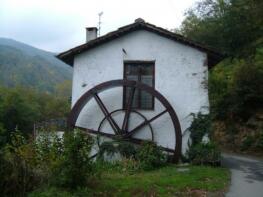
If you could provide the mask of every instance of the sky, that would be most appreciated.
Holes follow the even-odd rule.
[[[197,0],[0,0],[0,37],[10,38],[33,46],[45,50],[55,52],[61,52],[72,48],[85,42],[85,27],[94,27],[98,26],[98,13],[103,12],[101,19],[101,35],[117,29],[122,26],[133,23],[136,18],[142,18],[147,22],[168,29],[178,28],[184,18],[184,14],[187,9],[194,5]]]

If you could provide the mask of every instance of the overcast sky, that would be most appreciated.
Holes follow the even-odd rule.
[[[101,30],[102,35],[110,31],[115,30],[120,27],[134,22],[135,19],[141,17],[146,21],[168,29],[179,27],[184,17],[184,12],[196,2],[196,0],[0,0],[0,37],[11,38],[31,45],[46,50],[56,52],[60,52],[76,46],[85,42],[85,27],[98,26],[98,13],[103,11]]]

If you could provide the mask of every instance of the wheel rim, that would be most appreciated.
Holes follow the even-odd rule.
[[[87,128],[83,128],[89,133],[102,135],[106,137],[114,138],[117,136],[121,136],[126,139],[128,138],[131,142],[140,143],[145,140],[133,138],[133,135],[137,133],[141,129],[155,120],[159,118],[164,114],[168,113],[172,121],[175,135],[175,145],[174,149],[170,149],[165,147],[162,147],[163,150],[173,153],[173,161],[177,163],[181,154],[181,146],[182,142],[181,129],[179,121],[177,116],[173,108],[168,101],[163,95],[153,88],[145,84],[140,83],[135,81],[123,80],[112,80],[100,84],[94,87],[82,95],[73,107],[68,118],[68,123],[69,127],[76,127],[76,122],[81,111],[84,107],[90,100],[90,99],[94,98],[104,115],[104,120],[108,121],[114,132],[114,134],[106,133],[100,131],[100,125],[98,130],[95,130]],[[131,112],[134,112],[135,110],[131,108],[133,98],[135,89],[139,89],[146,92],[150,94],[162,104],[166,108],[164,110],[148,120],[144,117],[144,121],[132,130],[128,132],[128,128],[129,120]],[[124,118],[121,129],[112,117],[112,114],[115,110],[113,112],[109,112],[107,108],[99,97],[99,93],[105,90],[117,87],[128,87],[132,88],[131,94],[129,95],[128,102],[126,109],[120,109],[125,111]]]

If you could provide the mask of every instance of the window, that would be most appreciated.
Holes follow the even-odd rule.
[[[146,84],[152,87],[154,87],[154,61],[125,61],[124,64],[124,79],[136,81]],[[143,91],[136,89],[134,95],[132,106],[132,108],[139,109],[154,109],[154,97],[150,94],[144,91]],[[124,88],[124,97],[123,103],[125,109],[128,101],[128,98],[130,94],[131,88],[127,87],[128,88]]]

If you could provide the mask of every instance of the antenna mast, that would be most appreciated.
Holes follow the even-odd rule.
[[[102,21],[101,23],[101,17],[103,14],[103,12],[99,12],[101,13],[98,13],[99,18],[98,27],[98,36],[100,36],[101,30],[101,25]]]

